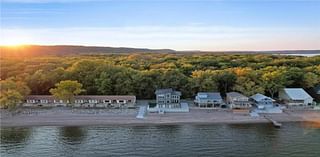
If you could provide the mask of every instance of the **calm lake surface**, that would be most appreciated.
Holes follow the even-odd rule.
[[[262,157],[266,156],[279,157],[319,157],[320,153],[320,128],[300,123],[285,123],[282,128],[278,129],[274,128],[269,124],[245,124],[229,125],[225,124],[207,125],[179,125],[157,126],[131,126],[63,127],[42,127],[20,128],[1,128],[1,157],[43,156],[48,157],[58,157],[62,156],[79,157],[116,156],[202,156],[225,156]]]
[[[319,56],[320,54],[316,54],[315,53],[311,54],[280,54],[278,55],[282,55],[295,56],[303,56],[308,57]],[[277,55],[276,53],[275,55]]]

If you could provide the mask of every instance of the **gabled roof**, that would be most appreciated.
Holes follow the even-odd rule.
[[[247,98],[247,97],[240,93],[236,92],[230,92],[226,94],[228,97],[243,97]]]
[[[170,94],[177,95],[181,95],[181,92],[180,91],[176,91],[171,88],[167,88],[169,89],[157,89],[155,92],[156,95],[161,94],[172,93]]]
[[[28,95],[28,97],[27,95],[25,99],[34,100],[54,100],[55,98],[51,95]]]
[[[198,92],[197,95],[198,98],[203,99],[217,99],[215,100],[219,99],[222,99],[221,95],[219,94],[221,93],[215,92]]]
[[[258,93],[250,97],[252,99],[258,102],[264,100],[268,100],[275,101],[275,100],[262,94]]]
[[[296,100],[303,100],[308,98],[312,98],[304,89],[300,88],[285,88],[283,89],[286,94],[291,98],[289,99]]]
[[[74,97],[76,98],[74,99],[90,100],[88,99],[103,100],[127,100],[136,99],[136,96],[130,95],[79,95]],[[25,98],[28,100],[58,100],[51,95],[30,95]]]
[[[136,99],[136,96],[130,95],[79,95],[74,97],[76,98],[74,99],[80,99],[87,100],[91,99],[100,100],[129,100]]]

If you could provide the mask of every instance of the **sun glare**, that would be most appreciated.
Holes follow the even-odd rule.
[[[24,45],[27,45],[26,42],[18,41],[14,41],[10,42],[12,41],[9,42],[1,43],[1,46],[12,47],[20,47]]]
[[[0,41],[0,45],[3,46],[15,48],[13,47],[20,47],[26,45],[27,45],[31,42],[32,42],[31,38],[29,36],[21,34],[17,35],[7,36],[3,39],[5,40]]]

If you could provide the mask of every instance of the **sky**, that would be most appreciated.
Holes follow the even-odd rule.
[[[122,47],[153,48],[157,49],[168,48],[178,50],[196,50],[213,51],[236,50],[286,50],[309,49],[320,49],[320,0],[213,0],[170,0],[71,0],[1,0],[1,34],[0,45],[26,44],[49,45],[77,45]]]

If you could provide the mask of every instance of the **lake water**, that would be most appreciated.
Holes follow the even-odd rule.
[[[181,156],[185,157],[190,156],[222,156],[263,157],[267,156],[274,157],[319,157],[320,153],[320,130],[319,126],[313,126],[300,123],[285,123],[282,128],[277,129],[268,124],[245,124],[229,125],[225,124],[209,125],[185,125],[151,126],[119,126],[75,127],[42,127],[20,128],[1,128],[1,157],[39,157],[57,157],[64,156],[77,157],[128,156]]]
[[[276,55],[282,55],[295,56],[303,56],[308,57],[319,56],[320,54],[319,54],[313,53],[315,54],[273,54]]]

